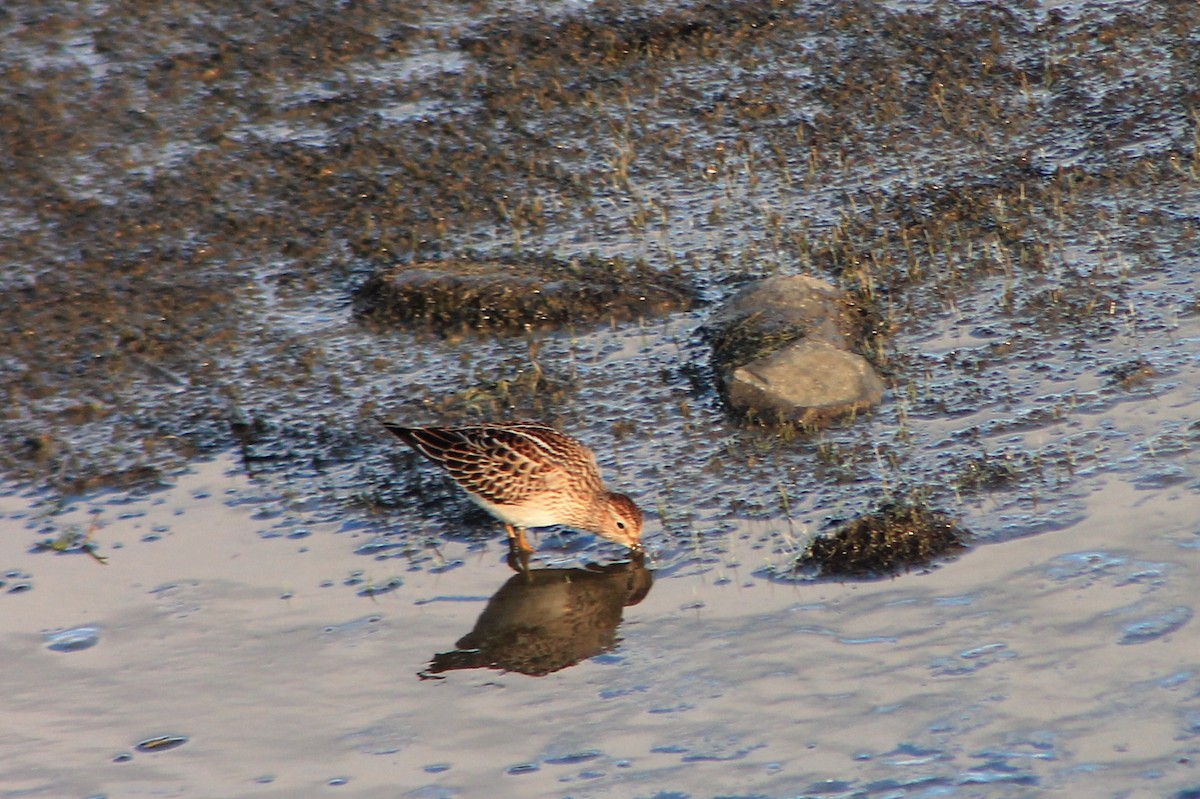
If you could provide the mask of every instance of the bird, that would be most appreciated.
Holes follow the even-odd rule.
[[[474,502],[505,524],[511,549],[526,558],[535,550],[525,538],[525,529],[561,525],[587,531],[637,552],[641,551],[642,512],[629,496],[605,489],[593,451],[579,441],[545,424],[533,422],[501,422],[452,427],[409,427],[383,421],[385,428],[426,458],[443,468]]]

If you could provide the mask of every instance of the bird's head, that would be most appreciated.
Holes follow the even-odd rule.
[[[604,497],[604,509],[600,517],[602,528],[596,531],[603,538],[626,546],[634,550],[641,549],[641,536],[644,516],[635,503],[626,495],[609,491]]]

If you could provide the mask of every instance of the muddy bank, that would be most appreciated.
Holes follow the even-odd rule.
[[[1196,313],[1197,124],[1196,6],[1183,1],[1106,9],[887,8],[871,4],[726,3],[629,9],[616,2],[533,13],[483,6],[468,16],[441,6],[356,4],[352,10],[286,3],[270,13],[217,3],[196,12],[125,1],[86,12],[26,2],[5,7],[0,112],[4,276],[0,276],[1,466],[7,476],[65,497],[108,485],[150,487],[166,483],[196,458],[238,446],[251,470],[319,490],[338,512],[426,513],[442,492],[398,461],[374,423],[382,412],[414,421],[536,415],[590,439],[608,460],[685,518],[695,503],[771,516],[780,490],[836,504],[845,486],[886,479],[899,494],[933,484],[966,495],[997,491],[1027,511],[1081,468],[1112,468],[1113,460],[1063,431],[1061,423],[1149,395],[1179,371],[1179,353],[1160,347],[1183,315]],[[627,315],[616,329],[457,344],[360,325],[351,298],[381,269],[464,257],[519,264],[528,252],[602,264],[633,257],[657,274],[682,273],[704,299],[723,299],[749,279],[775,273],[820,274],[851,294],[861,311],[857,335],[895,397],[874,418],[819,437],[778,440],[728,431],[697,333],[704,311],[678,311],[659,321]],[[1093,376],[1134,361],[1145,380],[1094,385]],[[998,440],[1028,429],[1044,432],[1037,443]],[[957,344],[927,347],[930,337],[948,334]]]

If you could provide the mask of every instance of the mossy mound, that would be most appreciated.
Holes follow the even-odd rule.
[[[694,285],[679,272],[657,270],[639,262],[592,258],[581,261],[548,260],[516,264],[462,260],[423,261],[389,267],[374,274],[358,291],[355,300],[357,311],[365,318],[378,323],[420,326],[441,334],[455,334],[471,331],[513,334],[530,330],[593,325],[610,321],[628,321],[688,309],[697,301]]]
[[[814,571],[821,576],[836,576],[866,578],[884,576],[931,564],[935,560],[966,547],[969,534],[957,526],[948,515],[919,506],[899,503],[885,505],[878,512],[858,518],[842,526],[831,534],[817,537],[796,561],[796,571]]]

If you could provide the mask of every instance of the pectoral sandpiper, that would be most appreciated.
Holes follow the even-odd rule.
[[[492,423],[460,427],[405,427],[384,422],[386,428],[418,452],[445,469],[474,502],[505,523],[511,544],[527,555],[535,550],[525,539],[525,528],[561,525],[585,530],[635,550],[641,550],[642,512],[628,496],[605,490],[593,452],[580,442],[548,426],[536,423]]]

